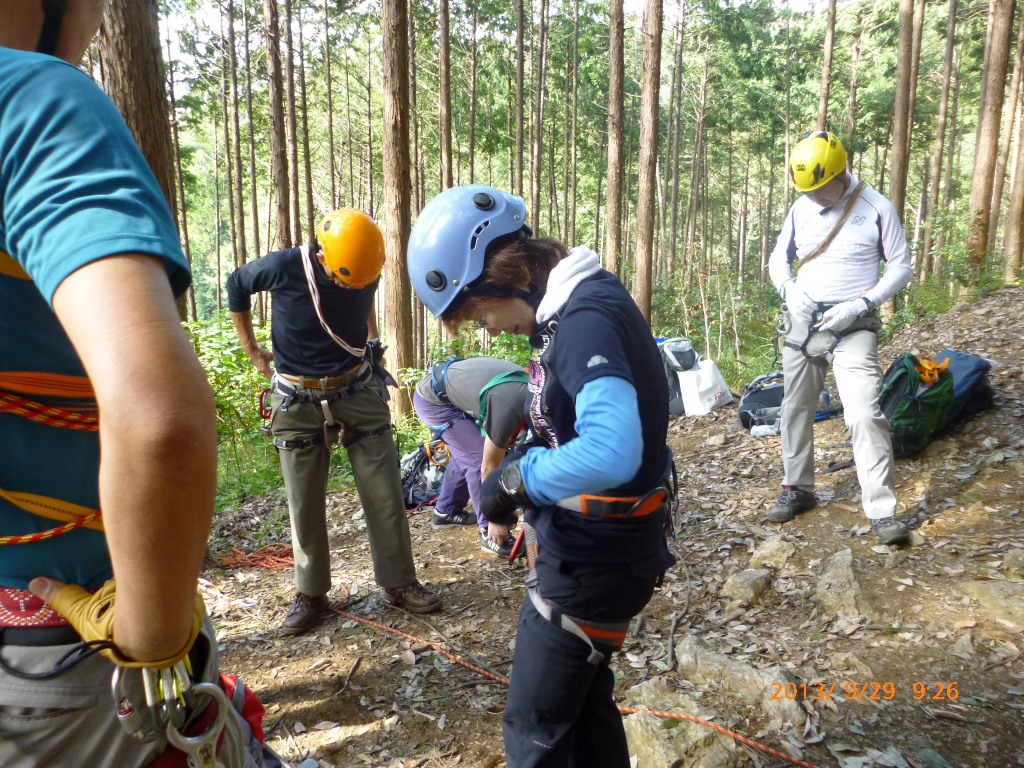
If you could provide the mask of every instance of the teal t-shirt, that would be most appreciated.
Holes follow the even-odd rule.
[[[67,276],[90,262],[126,251],[162,257],[175,296],[184,292],[191,278],[167,202],[118,110],[97,85],[75,67],[52,57],[0,47],[0,372],[33,372],[86,376],[80,360],[51,307],[53,293]],[[98,507],[99,433],[71,430],[38,423],[11,413],[0,412],[0,490],[47,496],[94,509]],[[48,576],[92,588],[111,577],[110,561],[103,532],[79,529],[46,541],[0,547],[0,586],[22,588],[35,576]],[[28,513],[0,497],[0,535],[20,535],[51,529],[61,522]],[[60,405],[70,404],[59,398],[34,395],[30,399]]]

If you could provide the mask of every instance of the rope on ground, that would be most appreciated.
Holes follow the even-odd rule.
[[[667,719],[686,720],[706,726],[761,752],[786,761],[801,768],[821,768],[813,764],[801,760],[762,744],[738,733],[706,720],[689,714],[656,711],[619,706],[619,712],[623,714],[646,714]],[[472,664],[445,650],[438,645],[391,627],[342,610],[332,605],[330,610],[338,615],[408,640],[417,643],[426,645],[455,663],[502,684],[508,686],[509,680]],[[348,599],[348,590],[344,587],[345,597],[340,604],[344,605]]]
[[[272,570],[283,570],[294,566],[293,548],[281,542],[268,545],[248,555],[237,549],[232,549],[232,553],[219,559],[220,564],[226,569],[253,568],[262,568]]]
[[[707,720],[688,714],[656,711],[619,706],[619,712],[623,714],[646,714],[662,718],[691,721],[710,728],[764,753],[786,761],[801,768],[821,768],[814,764],[795,758]],[[293,566],[294,562],[292,548],[279,542],[267,546],[247,556],[239,550],[235,549],[220,561],[225,568],[254,568],[258,567],[278,570]],[[505,685],[509,685],[508,679],[466,661],[435,644],[397,629],[345,611],[332,605],[330,610],[340,616],[416,643],[425,645],[457,664],[490,679]],[[348,590],[344,585],[345,595],[340,604],[345,605],[349,598]],[[443,634],[427,622],[422,622],[442,636]]]

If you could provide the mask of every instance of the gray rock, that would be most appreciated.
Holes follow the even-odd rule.
[[[783,687],[788,683],[798,683],[797,679],[782,667],[776,666],[758,669],[720,654],[703,641],[689,634],[677,645],[676,654],[679,672],[691,682],[717,685],[739,695],[750,703],[759,705],[766,713],[801,727],[806,720],[806,714],[799,701],[788,699],[783,695],[772,698],[780,689],[776,683]]]
[[[1024,575],[1024,550],[1013,549],[1005,553],[1003,560],[1003,569],[1009,573],[1017,575]]]
[[[820,577],[815,591],[819,601],[826,609],[852,617],[863,615],[869,617],[875,616],[876,612],[862,592],[860,585],[856,577],[855,559],[851,549],[846,549],[833,555]]]
[[[758,601],[761,596],[770,586],[770,575],[768,571],[756,569],[748,569],[730,576],[721,590],[721,595],[735,599],[741,604],[749,605]]]
[[[978,600],[1000,625],[1000,629],[1014,633],[1024,631],[1024,583],[1011,581],[973,581],[961,584],[961,589]]]
[[[721,446],[725,445],[727,439],[725,433],[721,433],[709,436],[706,440],[706,445],[710,447],[713,446]]]
[[[783,534],[778,534],[767,539],[758,546],[752,556],[748,567],[752,569],[762,568],[766,566],[773,567],[781,570],[790,556],[795,552],[795,544],[785,541]]]
[[[637,757],[637,768],[739,768],[750,764],[745,755],[733,741],[707,727],[688,720],[681,720],[675,725],[663,718],[643,713],[634,713],[623,719],[630,755]],[[625,700],[627,706],[665,712],[674,712],[707,719],[716,717],[714,711],[700,706],[687,695],[677,692],[666,684],[662,677],[637,685],[628,691]]]

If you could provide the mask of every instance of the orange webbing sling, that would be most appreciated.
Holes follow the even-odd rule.
[[[98,431],[98,413],[91,384],[86,377],[34,372],[0,372],[0,413],[10,413],[44,424],[73,430]],[[30,493],[8,491],[0,488],[0,498],[30,513],[65,523],[52,529],[31,534],[16,536],[0,536],[0,545],[28,543],[48,539],[83,526],[95,530],[103,530],[101,512],[62,500]],[[40,403],[27,396],[57,396],[80,401],[73,409]]]

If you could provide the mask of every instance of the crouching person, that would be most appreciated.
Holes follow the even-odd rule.
[[[480,494],[481,480],[496,469],[525,426],[525,406],[528,394],[526,372],[516,364],[501,360],[481,357],[440,362],[419,383],[414,394],[414,407],[419,418],[430,428],[432,440],[443,440],[450,457],[431,519],[435,529],[474,524],[479,525],[481,548],[507,558],[515,544],[508,526],[488,522],[482,513]],[[471,499],[475,516],[466,511],[466,505]]]

